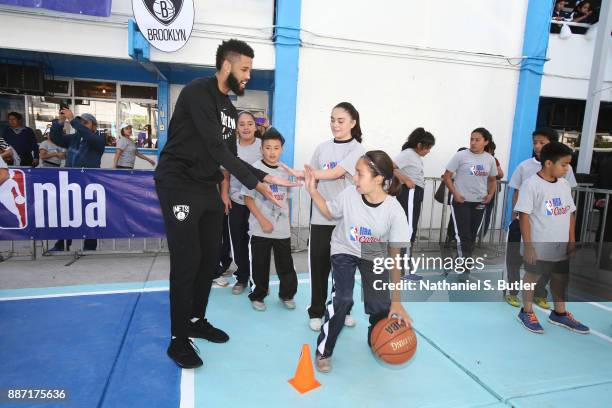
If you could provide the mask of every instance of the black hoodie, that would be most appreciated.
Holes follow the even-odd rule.
[[[198,191],[208,191],[223,179],[220,164],[249,189],[253,189],[259,181],[263,181],[266,173],[254,168],[237,157],[236,134],[237,113],[228,96],[219,90],[217,78],[214,76],[209,78],[198,78],[187,85],[180,93],[170,122],[167,142],[160,155],[160,160],[155,172],[155,179],[159,187]]]

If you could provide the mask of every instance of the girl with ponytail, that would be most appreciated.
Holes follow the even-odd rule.
[[[395,259],[410,240],[406,216],[398,201],[392,197],[400,189],[400,182],[394,175],[393,161],[384,151],[368,151],[359,158],[355,166],[353,178],[354,184],[347,187],[332,200],[327,199],[318,191],[312,168],[306,165],[305,176],[306,187],[312,198],[314,205],[326,219],[337,222],[331,238],[331,258],[333,285],[331,298],[325,309],[324,322],[317,341],[316,366],[319,371],[328,373],[331,369],[331,357],[338,337],[342,329],[347,314],[352,308],[356,268],[360,271],[365,311],[369,316],[368,344],[372,327],[381,319],[394,317],[411,325],[411,318],[402,306],[399,291],[389,289],[388,283],[399,283],[400,271],[397,264],[389,269],[381,267],[378,261],[387,257]]]
[[[327,200],[333,200],[348,186],[352,185],[356,162],[365,152],[361,144],[362,138],[359,113],[350,102],[341,102],[334,107],[331,113],[330,128],[333,138],[320,144],[316,149],[311,159],[312,175],[318,182],[318,189],[321,195]],[[309,246],[309,268],[311,284],[311,302],[308,312],[310,320],[309,325],[312,330],[319,331],[321,327],[328,290],[328,279],[331,267],[330,258],[330,240],[337,221],[332,219],[327,219],[317,207],[313,207],[311,212]],[[348,313],[345,322],[346,326],[354,326],[355,322]]]
[[[434,136],[423,128],[419,127],[412,132],[402,147],[402,151],[394,160],[396,166],[395,173],[402,183],[400,192],[397,198],[405,212],[408,221],[410,238],[410,245],[408,248],[408,257],[412,257],[411,249],[416,237],[422,202],[424,197],[424,186],[425,188],[423,157],[427,155],[435,144],[435,140]],[[411,280],[420,280],[423,278],[412,271],[407,270],[402,279]]]

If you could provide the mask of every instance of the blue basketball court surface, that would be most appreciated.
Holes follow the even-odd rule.
[[[219,407],[226,406],[305,407],[578,407],[610,407],[612,391],[612,303],[571,303],[567,309],[592,329],[591,335],[580,335],[547,323],[545,310],[536,311],[545,331],[543,335],[533,334],[522,328],[516,320],[518,310],[502,302],[405,302],[405,307],[413,318],[418,340],[417,352],[410,362],[400,366],[390,366],[375,359],[366,343],[367,321],[357,283],[353,313],[358,325],[342,330],[333,358],[333,371],[328,374],[315,373],[322,386],[303,395],[286,382],[293,377],[303,344],[308,343],[313,352],[317,334],[309,329],[306,309],[309,302],[309,280],[301,273],[295,311],[286,310],[276,296],[277,282],[272,283],[265,313],[254,311],[245,295],[234,296],[228,288],[213,288],[207,316],[212,323],[228,332],[231,338],[225,345],[196,340],[205,365],[195,370],[180,370],[166,355],[169,330],[168,281],[157,281],[19,289],[0,291],[0,333],[1,389],[62,389],[67,392],[65,401],[11,401],[2,396],[0,407]]]

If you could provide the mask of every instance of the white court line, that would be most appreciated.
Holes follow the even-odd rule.
[[[612,308],[601,304],[596,302],[589,301],[586,299],[580,296],[574,296],[577,298],[585,302],[586,303],[599,308],[607,311],[612,312]]]
[[[590,334],[592,334],[612,344],[612,337],[610,337],[602,333],[597,331],[590,328]],[[541,311],[549,313],[552,311],[545,309],[544,309],[535,304],[533,304],[533,306]]]
[[[612,312],[612,308],[601,304],[596,302],[586,302],[591,305],[607,311],[610,312]]]
[[[182,369],[181,372],[180,395],[180,408],[194,408],[195,404],[195,369]]]
[[[41,295],[23,296],[0,298],[0,301],[29,300],[27,299],[59,298],[60,297],[86,296],[95,295],[134,293],[150,292],[169,291],[169,286],[162,286],[160,287],[144,288],[122,289],[117,290],[95,291],[83,292],[65,293]],[[310,279],[299,279],[298,283],[310,283]],[[279,285],[281,281],[271,281],[268,285]],[[220,287],[212,285],[212,289],[227,289],[227,287]]]
[[[0,301],[25,300],[30,299],[57,298],[62,297],[85,296],[95,295],[114,294],[130,293],[147,292],[151,292],[166,291],[170,288],[166,287],[143,288],[139,288],[119,290],[95,291],[53,294],[26,296],[0,298]]]

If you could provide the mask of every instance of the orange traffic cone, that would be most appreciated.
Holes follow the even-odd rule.
[[[313,365],[308,344],[304,344],[302,348],[301,355],[294,377],[288,381],[297,391],[303,394],[316,388],[322,385],[315,379]]]

